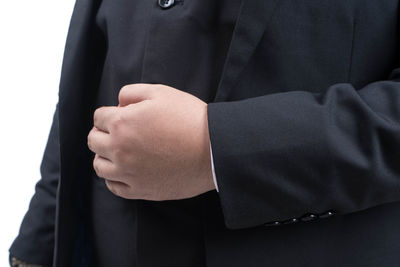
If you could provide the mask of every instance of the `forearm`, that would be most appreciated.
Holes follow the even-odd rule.
[[[209,127],[216,174],[218,178],[219,193],[227,226],[231,228],[242,228],[256,226],[275,221],[282,222],[309,214],[322,214],[331,209],[343,214],[368,208],[381,204],[400,200],[400,171],[398,161],[400,157],[400,72],[398,68],[389,80],[372,83],[358,91],[349,84],[334,84],[323,94],[315,94],[303,91],[294,91],[257,97],[239,101],[214,103],[208,105]]]

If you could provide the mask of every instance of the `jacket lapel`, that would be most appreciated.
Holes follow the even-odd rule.
[[[230,90],[236,83],[242,71],[262,38],[266,25],[274,12],[278,2],[278,0],[242,0],[238,16],[229,48],[224,65],[224,68],[220,80],[214,101],[216,102],[226,100],[229,95]]]

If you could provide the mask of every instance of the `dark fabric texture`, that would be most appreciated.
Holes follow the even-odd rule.
[[[126,217],[117,218],[123,227],[134,226],[127,234],[128,245],[121,255],[132,251],[133,263],[120,263],[125,266],[188,266],[187,262],[199,257],[194,266],[361,266],[400,266],[400,232],[400,104],[399,19],[399,0],[309,0],[305,1],[281,0],[242,0],[232,37],[223,37],[216,32],[215,16],[209,5],[220,5],[220,1],[184,1],[167,9],[161,9],[156,1],[98,0],[78,0],[72,18],[64,58],[58,108],[59,134],[50,134],[43,164],[43,169],[56,170],[56,166],[61,166],[54,176],[44,173],[40,184],[51,191],[37,190],[17,238],[9,251],[25,261],[53,262],[54,267],[93,266],[93,252],[105,249],[93,246],[93,238],[101,238],[92,226],[91,216],[102,216],[102,209],[95,210],[91,200],[110,201],[104,212],[112,212],[113,202]],[[94,177],[91,165],[92,155],[86,147],[86,137],[91,128],[93,112],[98,105],[115,105],[119,88],[125,83],[140,82],[163,83],[194,94],[208,103],[208,120],[219,193],[214,190],[188,200],[157,202],[140,200],[128,201],[116,199],[101,189],[101,181]],[[121,233],[114,229],[103,236],[105,240],[115,235],[117,241]],[[210,36],[231,41],[224,45]],[[37,213],[50,220],[35,220]],[[55,240],[54,260],[51,253],[53,245],[51,240]],[[216,64],[213,70],[208,70],[212,61]],[[96,230],[108,227],[106,222]],[[54,162],[60,155],[60,165]],[[88,192],[100,193],[97,197]]]
[[[334,4],[324,0],[325,5],[316,5],[312,11],[302,4],[298,6],[293,16],[302,16],[304,21],[296,25],[286,17],[295,4],[281,4],[275,14],[275,21],[271,21],[264,36],[268,41],[260,43],[248,65],[256,66],[241,75],[242,79],[230,91],[232,101],[208,104],[208,116],[215,166],[226,223],[232,229],[256,226],[268,222],[283,221],[309,213],[320,214],[332,209],[339,214],[346,214],[382,204],[400,200],[400,134],[400,71],[398,63],[398,43],[397,2],[387,1],[370,3],[363,7],[356,5],[357,1],[351,1],[347,4]],[[269,70],[278,74],[279,78],[260,81],[249,77],[269,75]],[[269,56],[266,64],[259,57],[269,52],[274,47],[275,55]],[[236,95],[246,94],[250,91],[254,94],[251,98],[237,100]],[[383,52],[382,38],[391,38],[384,47],[394,53]],[[384,7],[388,9],[382,22],[378,18]],[[379,41],[368,39],[373,30]],[[287,60],[278,62],[275,58],[287,56]],[[258,96],[256,90],[271,93]],[[369,20],[374,20],[374,26],[369,26]],[[376,72],[371,66],[381,66]],[[291,64],[282,64],[292,58]],[[319,19],[319,24],[311,24]],[[276,45],[283,39],[282,45]]]
[[[52,266],[52,262],[54,246],[55,213],[56,207],[56,194],[60,172],[60,154],[58,138],[59,134],[58,125],[58,104],[53,117],[53,120],[40,168],[41,178],[35,187],[35,193],[30,202],[29,208],[21,224],[19,233],[13,244],[11,251],[12,255],[23,261],[46,266]]]

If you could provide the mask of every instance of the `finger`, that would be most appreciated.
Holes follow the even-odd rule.
[[[125,106],[131,104],[137,103],[146,100],[151,99],[154,88],[158,85],[141,83],[135,83],[137,84],[133,84],[127,85],[122,87],[119,93],[118,100],[119,98],[119,106]]]
[[[87,140],[89,149],[100,156],[109,160],[112,161],[112,155],[110,145],[111,137],[110,139],[110,134],[107,133],[99,130],[98,129],[97,127],[93,127],[91,131],[89,132]]]
[[[100,130],[109,133],[110,131],[110,126],[111,122],[115,119],[118,113],[119,108],[114,106],[104,106],[95,110],[94,114],[93,119],[94,126],[98,128]]]
[[[117,178],[120,177],[118,171],[117,167],[109,160],[105,158],[103,158],[97,154],[96,154],[94,159],[93,162],[93,167],[97,175],[98,176],[102,178],[111,180],[115,181],[119,181],[121,179]]]
[[[106,179],[105,182],[106,185],[109,190],[116,195],[125,198],[129,198],[130,192],[130,186],[122,182],[117,181],[113,181]]]

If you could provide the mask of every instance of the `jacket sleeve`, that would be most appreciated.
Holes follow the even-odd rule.
[[[388,80],[373,82],[358,90],[348,83],[334,84],[322,93],[318,94],[302,91],[293,91],[273,94],[229,102],[213,102],[208,105],[208,122],[216,175],[218,179],[219,194],[226,227],[233,229],[247,228],[276,222],[289,221],[295,218],[312,218],[330,211],[342,214],[354,212],[389,202],[400,201],[400,68],[393,70]]]
[[[53,120],[48,139],[40,167],[41,178],[37,183],[35,187],[35,193],[30,202],[29,208],[23,219],[18,235],[9,250],[11,255],[25,262],[46,266],[52,266],[54,243],[55,217],[56,207],[56,197],[60,173],[60,162],[58,120],[58,103],[54,113]]]

